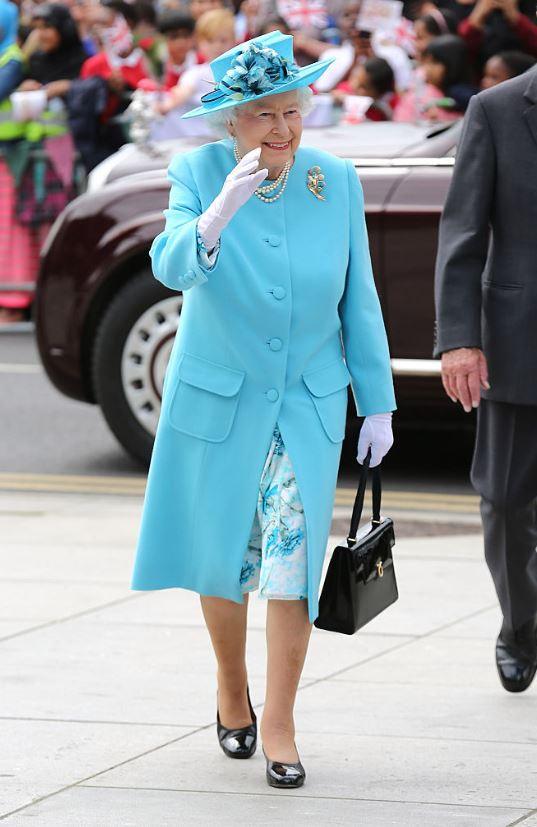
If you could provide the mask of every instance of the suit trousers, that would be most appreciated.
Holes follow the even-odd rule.
[[[537,616],[537,406],[511,404],[482,399],[478,412],[477,434],[471,474],[472,484],[481,497],[481,513],[484,532],[485,556],[496,590],[504,618],[504,628],[514,630]]]

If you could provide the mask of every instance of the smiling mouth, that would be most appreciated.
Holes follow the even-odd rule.
[[[275,143],[265,142],[265,145],[272,149],[276,150],[277,151],[283,151],[289,148],[291,141],[288,141],[284,143]]]

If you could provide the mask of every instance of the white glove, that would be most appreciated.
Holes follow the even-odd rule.
[[[198,220],[198,231],[208,251],[214,249],[222,231],[241,206],[246,203],[260,184],[268,175],[268,169],[257,170],[262,147],[258,147],[245,155],[229,174],[225,180],[222,190]]]
[[[393,444],[392,419],[392,412],[389,413],[377,414],[366,416],[362,425],[358,440],[357,455],[357,459],[359,463],[363,464],[370,447],[371,449],[370,468],[379,465],[384,457],[388,452]]]

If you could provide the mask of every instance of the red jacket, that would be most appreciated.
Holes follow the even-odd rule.
[[[537,57],[537,27],[525,14],[519,14],[516,23],[513,27],[514,32],[520,40],[522,50],[536,57]],[[458,33],[460,37],[464,39],[470,51],[474,57],[479,53],[484,37],[484,30],[473,25],[468,18],[460,23],[458,27]]]
[[[168,61],[165,67],[163,83],[164,88],[168,90],[175,87],[183,74],[189,66],[195,65],[199,65],[206,62],[205,58],[199,52],[195,52],[195,59],[189,62],[188,66],[184,65],[179,69]]]

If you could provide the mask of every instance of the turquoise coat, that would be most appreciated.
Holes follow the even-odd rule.
[[[184,293],[181,320],[165,378],[161,413],[148,479],[132,587],[143,590],[177,587],[242,602],[239,577],[256,507],[258,485],[275,424],[279,427],[295,472],[305,514],[307,535],[309,619],[317,617],[319,585],[330,525],[347,409],[347,388],[350,381],[360,416],[394,410],[395,402],[386,336],[370,263],[362,190],[352,163],[313,148],[298,148],[283,197],[268,205],[253,195],[222,232],[220,253],[212,270],[199,262],[196,240],[196,219],[212,202],[235,163],[230,140],[211,143],[173,159],[168,172],[172,185],[164,231],[154,240],[151,253],[155,277],[168,287]],[[307,171],[316,164],[325,175],[324,202],[307,189]]]

